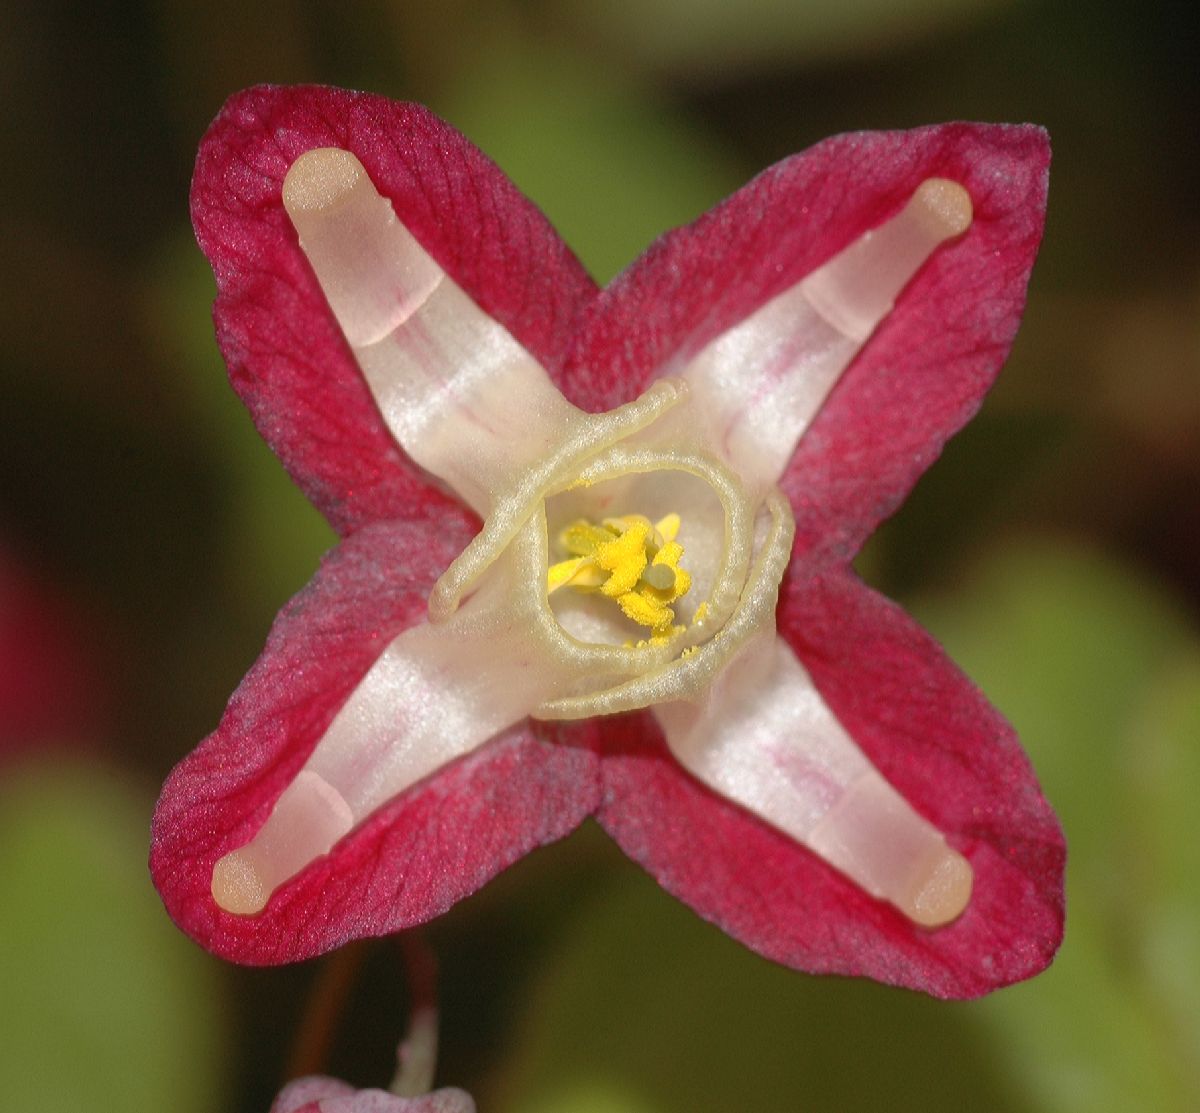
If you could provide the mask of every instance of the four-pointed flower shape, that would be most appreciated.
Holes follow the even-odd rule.
[[[837,137],[773,167],[695,224],[665,236],[606,290],[597,290],[543,218],[480,152],[421,108],[334,89],[256,89],[233,98],[203,141],[193,185],[193,220],[218,277],[217,333],[234,382],[271,446],[344,538],[310,586],[287,607],[217,730],[168,780],[155,820],[152,870],[172,916],[212,951],[249,963],[292,960],[431,918],[533,847],[567,833],[590,813],[667,889],[765,956],[802,969],[861,974],[945,996],[973,996],[1041,970],[1061,939],[1063,838],[1010,728],[920,629],[851,573],[847,562],[981,402],[1013,339],[1043,222],[1049,148],[1037,128],[963,125]]]

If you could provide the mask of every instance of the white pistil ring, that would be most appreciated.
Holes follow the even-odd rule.
[[[576,482],[590,485],[627,476],[655,472],[680,471],[707,481],[723,505],[725,517],[723,553],[704,615],[696,619],[684,633],[661,645],[650,642],[631,646],[580,641],[562,627],[548,604],[544,574],[549,562],[545,514],[541,500],[528,510],[538,525],[519,534],[519,578],[530,590],[527,612],[537,626],[533,632],[557,656],[570,659],[578,676],[623,674],[632,678],[656,669],[710,638],[723,626],[741,599],[753,550],[754,513],[731,472],[718,461],[698,453],[630,449],[614,446],[582,471]],[[541,702],[534,716],[551,718],[575,718],[606,712],[600,693],[577,697],[582,701],[596,699],[594,710],[584,710],[585,702],[575,703],[576,713],[555,711],[556,698]],[[665,687],[660,694],[638,707],[672,695]],[[774,588],[783,573],[780,567]],[[492,553],[487,564],[500,554]],[[785,502],[780,495],[775,505]],[[549,709],[543,717],[540,708]]]

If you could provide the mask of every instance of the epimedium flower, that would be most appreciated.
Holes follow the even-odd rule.
[[[151,868],[172,917],[212,951],[244,962],[286,962],[432,918],[532,848],[566,834],[590,814],[669,891],[766,957],[803,970],[860,974],[944,996],[974,996],[1041,970],[1061,940],[1063,837],[1009,726],[907,615],[857,580],[848,562],[980,403],[1012,343],[1043,224],[1049,146],[1039,128],[964,124],[836,137],[773,167],[692,225],[666,235],[605,290],[597,289],[539,212],[466,140],[422,108],[335,89],[255,88],[230,100],[202,143],[193,186],[192,219],[217,277],[216,331],[234,383],[273,449],[343,537],[307,589],[289,604],[213,735],[171,774],[156,812]]]
[[[272,1106],[271,1113],[476,1113],[474,1100],[464,1091],[450,1087],[419,1096],[404,1097],[379,1089],[357,1089],[342,1081],[324,1076],[311,1076],[291,1082],[280,1092]]]
[[[409,1030],[397,1049],[397,1071],[388,1090],[376,1088],[359,1089],[341,1080],[324,1075],[308,1075],[289,1082],[277,1096],[269,1113],[476,1113],[475,1101],[467,1092],[455,1087],[432,1089],[437,1049],[436,1006],[425,998],[414,1013]],[[422,976],[434,977],[427,966],[419,975],[413,991],[422,996],[433,992],[432,983],[426,985]],[[415,971],[410,964],[410,976]]]

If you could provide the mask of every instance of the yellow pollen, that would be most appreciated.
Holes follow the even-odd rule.
[[[685,550],[675,541],[681,522],[678,514],[669,514],[655,523],[640,515],[606,518],[598,526],[582,518],[562,529],[557,543],[570,557],[549,567],[547,575],[548,594],[566,585],[581,591],[598,592],[614,601],[628,618],[649,630],[651,643],[659,643],[684,630],[674,624],[675,613],[670,605],[689,591],[692,578],[679,564]]]
[[[632,592],[647,564],[646,547],[650,532],[640,523],[634,525],[614,540],[598,547],[593,558],[600,569],[610,573],[608,580],[601,586],[601,593],[618,600],[627,593]]]

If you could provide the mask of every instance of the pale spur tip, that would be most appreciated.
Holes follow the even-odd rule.
[[[269,895],[258,872],[245,853],[239,850],[226,855],[217,862],[213,871],[211,890],[213,898],[217,905],[228,912],[240,915],[256,915],[265,907]]]
[[[960,184],[949,179],[931,178],[924,181],[914,193],[911,203],[931,225],[941,238],[946,239],[959,235],[968,229],[973,219],[973,207],[969,192]]]
[[[938,247],[968,229],[973,217],[972,200],[963,186],[947,179],[932,178],[922,181],[902,210],[886,223],[866,233],[802,281],[799,287],[815,310],[842,335],[862,344],[892,309],[897,298]]]
[[[354,155],[347,151],[335,148],[320,148],[309,151],[296,160],[289,169],[283,183],[283,199],[285,207],[291,214],[313,212],[328,208],[347,195],[359,182],[363,175],[362,165]]]
[[[929,869],[901,910],[916,923],[924,927],[935,928],[948,924],[960,916],[969,902],[973,886],[973,869],[962,855],[946,846],[941,855],[931,860]]]
[[[214,867],[211,890],[215,902],[224,910],[241,915],[254,915],[262,911],[276,888],[329,850],[355,824],[355,817],[341,793],[323,777],[311,769],[302,769],[281,795],[266,822],[250,842],[220,859]]]

